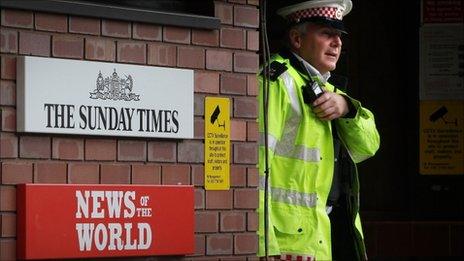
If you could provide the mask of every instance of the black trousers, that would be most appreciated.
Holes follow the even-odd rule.
[[[355,261],[360,260],[356,251],[355,238],[353,233],[354,225],[351,221],[351,218],[348,213],[345,195],[342,194],[338,200],[333,206],[332,211],[329,216],[331,222],[332,252],[333,261]]]

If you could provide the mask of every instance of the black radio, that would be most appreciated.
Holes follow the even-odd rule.
[[[310,81],[308,84],[302,87],[303,97],[305,103],[309,105],[310,105],[318,98],[324,93],[324,91],[319,84],[315,81]]]

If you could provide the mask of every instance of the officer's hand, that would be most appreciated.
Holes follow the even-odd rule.
[[[331,120],[339,118],[345,116],[349,112],[349,108],[347,102],[343,96],[336,93],[330,92],[326,92],[313,102],[313,111],[319,119],[324,120]]]

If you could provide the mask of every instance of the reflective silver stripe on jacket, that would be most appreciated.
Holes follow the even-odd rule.
[[[267,135],[268,141],[268,147],[270,150],[275,151],[276,145],[278,141],[276,137],[271,134],[269,134]],[[259,132],[259,144],[260,146],[264,146],[265,144],[265,137],[264,132]]]
[[[291,190],[273,187],[269,187],[269,191],[270,197],[273,201],[295,205],[307,207],[315,207],[317,203],[317,193],[309,193],[299,192]],[[265,181],[264,176],[260,176],[260,184],[259,189],[264,190],[265,185]]]
[[[270,150],[274,151],[275,155],[302,160],[308,162],[316,162],[320,161],[320,150],[317,148],[309,148],[302,145],[295,145],[301,117],[301,109],[296,90],[294,86],[294,81],[290,74],[287,71],[280,76],[284,82],[291,104],[292,110],[284,126],[282,136],[280,141],[272,135],[268,133],[268,145]],[[260,133],[260,145],[264,146],[264,133]]]
[[[268,148],[273,151],[276,155],[285,157],[290,158],[299,159],[308,162],[316,162],[320,161],[320,150],[316,148],[308,148],[302,145],[287,144],[283,144],[284,142],[276,140],[278,139],[269,133],[268,138]],[[264,147],[264,132],[259,133],[260,137],[259,144]]]
[[[285,84],[286,89],[291,102],[292,107],[295,113],[299,116],[301,115],[301,110],[298,98],[298,95],[294,86],[294,80],[288,71],[285,71],[280,77],[282,78]]]

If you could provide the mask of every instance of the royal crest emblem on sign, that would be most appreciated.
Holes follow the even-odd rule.
[[[92,92],[90,92],[90,98],[93,99],[111,100],[138,101],[140,100],[139,95],[132,92],[133,86],[133,79],[131,75],[125,75],[125,78],[120,78],[117,73],[115,68],[112,75],[104,78],[100,70],[96,80],[96,89]]]

